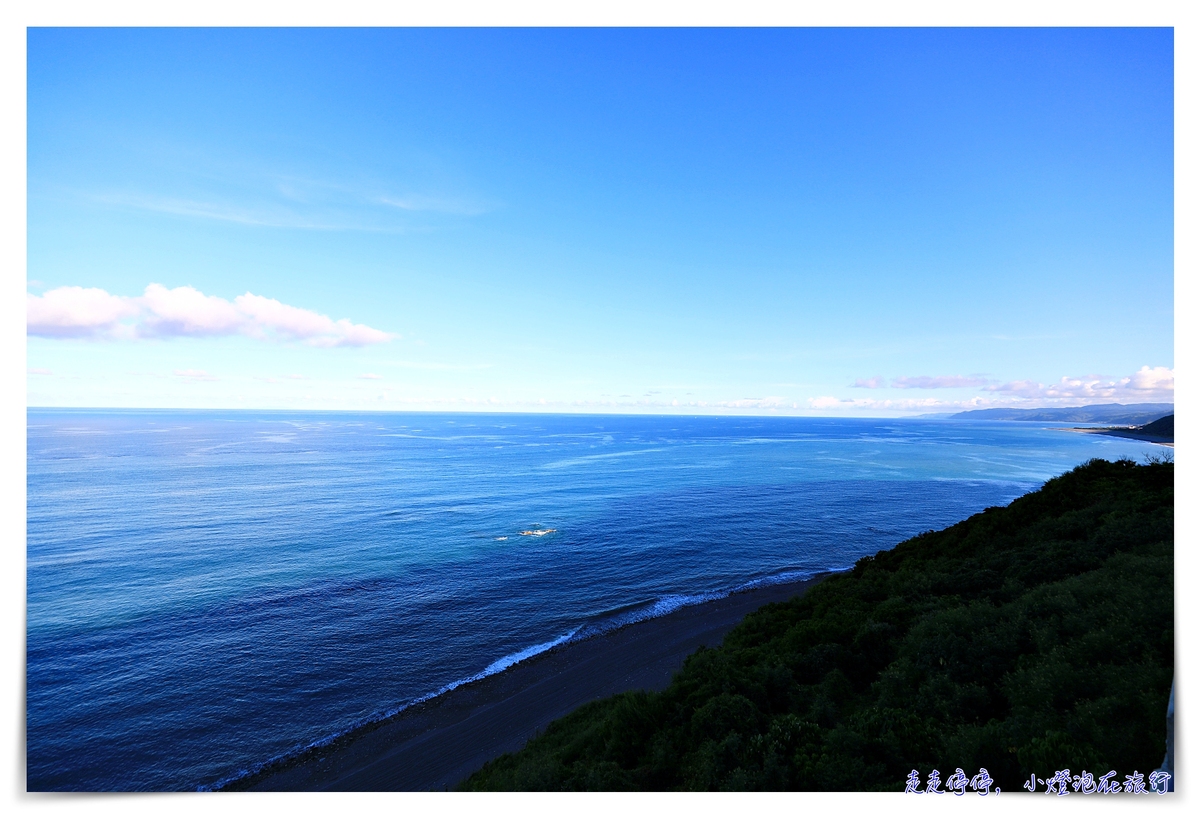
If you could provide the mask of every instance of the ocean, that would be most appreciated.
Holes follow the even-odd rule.
[[[27,785],[30,790],[192,790],[212,787],[560,643],[759,584],[787,581],[850,566],[860,557],[1014,499],[1089,458],[1142,458],[1159,447],[1114,437],[1078,434],[1038,423],[805,418],[29,409],[27,437]]]

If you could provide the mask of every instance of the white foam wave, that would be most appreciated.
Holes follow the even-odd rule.
[[[718,591],[695,594],[671,594],[658,598],[644,607],[626,611],[588,626],[580,625],[553,639],[506,655],[494,661],[480,672],[451,682],[434,691],[377,714],[357,721],[349,727],[297,749],[278,755],[250,769],[240,771],[223,779],[210,787],[200,786],[199,790],[220,789],[235,781],[257,773],[279,762],[328,745],[366,725],[389,719],[412,707],[446,694],[460,687],[502,672],[519,663],[579,638],[588,638],[612,631],[623,626],[664,616],[682,608],[724,598],[743,591],[811,578],[820,572],[805,570],[792,570],[754,579],[741,584],[727,591]],[[849,568],[832,568],[828,571],[843,571]]]
[[[682,608],[722,599],[738,593],[755,589],[805,580],[818,575],[818,571],[796,569],[753,579],[727,590],[690,594],[672,594],[661,597],[643,606],[594,621],[584,628],[577,629],[583,638],[599,635],[624,626],[664,616]],[[848,567],[839,567],[826,570],[837,571],[848,570]]]
[[[366,725],[387,720],[410,708],[450,692],[463,685],[478,681],[503,671],[516,664],[567,642],[580,631],[578,627],[552,640],[529,647],[505,656],[493,662],[480,672],[451,682],[432,692],[380,713],[358,720],[346,728],[300,747],[273,757],[252,768],[241,770],[209,786],[199,786],[198,791],[219,790],[233,782],[261,772],[275,764],[301,755],[307,751],[324,747]]]

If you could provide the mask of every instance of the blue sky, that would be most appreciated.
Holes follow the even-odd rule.
[[[1173,49],[1170,29],[1009,29],[69,30],[31,29],[28,38],[28,401],[29,405],[606,411],[891,415],[987,407],[1173,400]]]

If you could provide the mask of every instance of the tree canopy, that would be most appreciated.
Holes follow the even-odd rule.
[[[627,693],[591,703],[555,722],[518,752],[497,758],[462,784],[465,789],[538,790],[716,790],[901,790],[910,771],[988,770],[999,786],[1015,790],[1032,774],[1045,778],[1064,768],[1092,773],[1150,771],[1164,758],[1166,705],[1173,677],[1173,464],[1092,460],[1002,508],[990,508],[942,531],[927,532],[858,562],[850,572],[830,577],[789,602],[769,604],[746,618],[719,646],[692,654],[664,691]]]

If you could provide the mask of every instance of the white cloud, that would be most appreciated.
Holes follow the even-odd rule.
[[[363,373],[358,376],[359,379],[376,380],[383,380],[382,376],[374,373]]]
[[[235,334],[243,331],[247,322],[247,316],[241,313],[233,304],[219,297],[208,296],[189,286],[178,287],[170,290],[159,284],[151,283],[146,289],[139,303],[147,310],[141,325],[141,333],[159,336],[194,336]]]
[[[1170,392],[1173,396],[1174,388],[1174,375],[1173,370],[1165,367],[1156,367],[1142,366],[1139,371],[1128,378],[1122,380],[1122,384],[1129,389],[1137,391],[1162,392]]]
[[[821,410],[879,410],[940,412],[1002,407],[1011,408],[1061,406],[1076,406],[1092,402],[1105,403],[1172,402],[1174,398],[1174,372],[1169,368],[1143,366],[1138,372],[1123,378],[1090,375],[1076,378],[1065,377],[1049,385],[1029,380],[984,386],[983,390],[995,397],[976,396],[965,400],[946,401],[935,398],[909,399],[877,399],[863,398],[847,399],[830,396],[822,396],[808,399],[809,408]],[[988,383],[981,378],[957,376],[947,376],[939,378],[922,378],[894,379],[892,385],[902,380],[913,382],[906,388],[941,388],[971,385],[961,382],[976,380]],[[932,384],[920,385],[928,380]]]
[[[235,298],[236,307],[252,319],[254,325],[251,334],[256,334],[265,328],[294,339],[302,339],[315,346],[362,346],[389,341],[393,336],[388,333],[343,319],[336,321],[312,311],[283,304],[277,300],[255,295],[248,292]]]
[[[1056,383],[1048,384],[1032,381],[1014,381],[994,386],[985,387],[986,391],[1007,394],[1023,398],[1063,403],[1089,400],[1144,401],[1174,401],[1174,385],[1173,368],[1143,366],[1139,371],[1127,377],[1115,379],[1099,375],[1088,375],[1074,378],[1064,376]]]
[[[99,288],[59,287],[39,296],[27,294],[27,332],[31,335],[54,338],[75,337],[102,337],[113,338],[246,335],[253,338],[297,341],[320,347],[361,346],[385,342],[397,336],[344,319],[335,321],[327,316],[248,292],[231,301],[215,296],[207,296],[189,285],[170,289],[152,282],[141,297],[114,296]]]
[[[40,296],[27,294],[27,330],[29,334],[55,338],[88,337],[117,333],[121,326],[120,322],[137,314],[140,308],[130,299],[111,295],[102,289],[71,286],[55,288]]]
[[[831,396],[822,396],[815,398],[811,398],[807,401],[812,408],[818,409],[841,408],[850,408],[855,405],[855,401],[848,399],[841,399]]]
[[[979,375],[893,377],[889,386],[901,389],[934,389],[980,387],[995,397],[976,397],[966,400],[945,401],[933,398],[909,400],[844,399],[831,396],[821,396],[807,400],[809,407],[816,409],[867,409],[890,410],[960,411],[979,408],[1037,406],[1075,406],[1091,402],[1170,402],[1174,400],[1174,374],[1171,368],[1143,366],[1140,370],[1127,377],[1115,378],[1099,375],[1061,378],[1057,383],[1045,384],[1031,380],[1012,381],[1001,384]],[[874,389],[885,387],[884,378],[857,379],[852,387]]]

